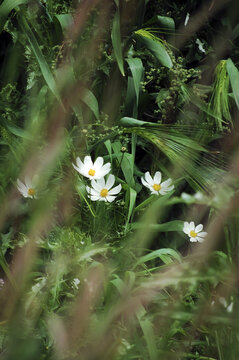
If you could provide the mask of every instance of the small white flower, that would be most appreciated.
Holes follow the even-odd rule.
[[[207,232],[202,232],[203,228],[203,226],[204,225],[200,224],[195,227],[195,225],[193,221],[189,222],[184,222],[183,232],[189,236],[191,242],[202,242],[204,241],[207,234]]]
[[[103,165],[104,161],[102,157],[97,157],[97,158],[93,164],[91,157],[92,156],[85,156],[83,164],[79,157],[76,158],[76,165],[72,164],[76,171],[77,171],[82,175],[92,180],[93,179],[99,179],[103,177],[109,173],[111,168],[111,164],[107,163]]]
[[[142,184],[148,188],[150,189],[151,193],[152,194],[160,195],[158,194],[164,195],[174,189],[174,185],[171,185],[172,181],[173,180],[169,178],[169,179],[161,183],[161,172],[157,171],[154,176],[154,178],[152,178],[149,172],[146,172],[144,176],[145,176],[145,180],[142,176],[141,178]]]
[[[18,179],[17,180],[17,187],[20,193],[26,198],[37,198],[37,193],[35,183],[29,176],[26,176],[25,179],[25,184]]]
[[[115,176],[111,174],[110,174],[106,182],[104,178],[103,178],[96,180],[93,179],[91,182],[91,188],[87,186],[86,187],[87,193],[88,191],[89,196],[92,201],[100,201],[111,202],[115,199],[117,194],[121,191],[121,184],[113,188],[112,187],[114,184],[115,180]]]

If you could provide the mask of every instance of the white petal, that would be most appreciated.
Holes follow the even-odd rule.
[[[111,165],[110,163],[106,163],[101,169],[99,169],[95,175],[95,178],[98,179],[102,178],[103,177],[109,173],[111,169]]]
[[[86,190],[89,194],[91,189],[89,186],[86,186]]]
[[[102,201],[107,202],[106,197],[101,197],[100,196],[99,201]]]
[[[102,190],[102,186],[99,185],[97,181],[93,179],[92,181],[91,179],[91,185],[96,191],[100,192]]]
[[[97,169],[100,169],[103,165],[104,161],[102,157],[97,157],[97,158],[94,163],[94,167]]]
[[[203,225],[201,224],[197,225],[195,228],[195,232],[198,233],[201,231],[202,231],[203,227]]]
[[[172,190],[171,186],[170,188],[163,188],[159,190],[159,192],[161,195],[165,195],[166,194]]]
[[[194,237],[190,237],[190,242],[197,242],[198,241],[196,236],[194,239]]]
[[[145,175],[145,179],[150,185],[154,185],[154,182],[149,172],[146,172]]]
[[[198,236],[195,238],[198,242],[202,243],[205,239],[206,238],[202,238]]]
[[[17,188],[21,194],[25,197],[26,197],[30,196],[28,194],[28,189],[25,185],[19,181],[19,183],[21,183],[21,185],[19,184],[18,186],[17,184]]]
[[[121,190],[122,187],[120,183],[119,185],[111,189],[108,193],[110,195],[114,195],[118,194]]]
[[[96,201],[101,200],[100,196],[90,195],[92,196],[89,196],[92,201]]]
[[[92,161],[91,156],[85,156],[84,161],[84,165],[88,167],[89,169],[93,166],[93,162]]]
[[[184,222],[183,232],[186,234],[189,234],[190,230],[189,232],[189,223],[188,222]]]
[[[199,232],[197,235],[200,237],[206,237],[207,236],[207,232]]]
[[[195,225],[193,221],[191,221],[189,225],[189,233],[191,231],[195,231]]]
[[[165,188],[164,189],[169,187],[171,185],[172,179],[169,178],[169,179],[163,182],[162,181],[161,188]]]
[[[105,189],[105,181],[104,177],[101,178],[96,180],[97,185],[101,186],[100,187],[100,189],[101,191],[104,187]]]
[[[32,182],[32,181],[29,176],[26,176],[25,178],[25,182],[26,186],[28,189],[33,187]]]
[[[154,183],[159,184],[160,184],[161,180],[161,172],[157,171],[156,172],[154,176],[154,180],[153,178],[154,182]]]
[[[95,196],[99,196],[99,192],[98,192],[94,189],[87,186],[86,185],[86,189],[89,194]]]
[[[149,187],[151,191],[151,194],[158,195],[159,195],[159,192],[153,189],[153,187]]]
[[[90,176],[88,174],[86,167],[85,168],[84,164],[82,168],[78,168],[77,166],[72,163],[73,166],[76,171],[82,175],[89,178]]]
[[[26,187],[24,183],[22,183],[18,178],[17,180],[17,187],[19,190],[19,191],[23,189],[26,189]]]
[[[106,188],[109,190],[114,184],[115,180],[115,176],[111,174],[110,174],[107,180],[106,184]]]
[[[150,189],[153,187],[145,181],[143,177],[141,177],[141,181],[143,185]]]
[[[77,157],[76,160],[77,167],[80,169],[84,167],[84,165],[79,157]]]
[[[162,189],[157,192],[162,195],[168,194],[167,193],[167,189]]]
[[[108,202],[113,202],[115,200],[116,196],[107,196],[106,199]]]

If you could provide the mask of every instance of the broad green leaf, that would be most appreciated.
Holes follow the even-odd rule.
[[[112,147],[111,142],[109,139],[104,142],[104,143],[106,147],[109,154],[110,160],[112,164]]]
[[[13,126],[8,125],[6,126],[9,131],[16,136],[29,140],[33,140],[32,136],[26,131],[20,128]]]
[[[38,43],[31,29],[23,15],[19,15],[18,18],[19,23],[23,31],[26,35],[28,39],[29,43],[38,63],[41,70],[43,76],[49,88],[58,100],[60,102],[61,102],[59,93],[58,92],[55,80],[46,60],[42,53],[42,52]]]
[[[232,89],[235,101],[238,109],[239,109],[239,72],[238,70],[230,58],[228,59],[227,60],[227,71],[229,76]]]
[[[73,22],[73,18],[71,14],[56,14],[55,16],[59,22],[63,31],[67,29]]]
[[[160,29],[166,30],[172,33],[173,32],[175,31],[175,24],[174,20],[171,17],[163,16],[156,15],[153,17],[148,21],[147,21],[145,25],[150,25],[155,24],[159,25]]]
[[[20,5],[24,4],[28,2],[28,0],[4,0],[0,6],[0,33],[2,31],[8,16],[11,11],[16,7]]]
[[[83,102],[90,108],[94,115],[95,115],[96,119],[99,119],[99,111],[98,102],[95,96],[89,89],[85,88],[83,88],[80,94],[80,97]]]
[[[118,275],[114,274],[115,279],[111,280],[110,282],[115,286],[119,293],[119,294],[124,295],[126,289],[126,285],[123,281],[123,280],[120,279]]]
[[[140,84],[142,80],[144,71],[144,68],[141,59],[137,58],[128,58],[130,59],[126,59],[130,68],[133,78],[135,93],[137,101],[137,107],[138,105],[140,88]]]
[[[125,115],[137,117],[138,111],[137,102],[137,98],[135,92],[133,77],[129,76],[128,79],[127,89],[125,103],[124,113]]]
[[[162,65],[166,67],[171,68],[173,65],[172,61],[162,41],[158,38],[146,30],[142,29],[135,31],[136,40],[137,39],[139,39],[143,44],[158,60]]]
[[[113,20],[111,36],[114,53],[119,69],[122,75],[125,76],[124,70],[123,59],[121,42],[120,25],[120,14],[118,6]]]

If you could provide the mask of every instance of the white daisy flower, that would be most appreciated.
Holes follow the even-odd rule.
[[[121,184],[113,188],[112,187],[114,184],[115,180],[115,176],[111,174],[110,174],[106,182],[104,178],[103,178],[96,180],[93,179],[91,182],[91,187],[86,186],[86,189],[88,193],[91,200],[94,201],[100,201],[111,202],[115,199],[117,194],[121,191]]]
[[[207,234],[207,232],[202,232],[203,228],[203,226],[204,225],[200,224],[196,226],[195,225],[193,221],[189,222],[184,222],[183,232],[189,236],[191,242],[202,242],[204,241]]]
[[[160,195],[158,194],[164,195],[174,189],[174,185],[171,185],[172,181],[173,180],[169,178],[169,179],[161,183],[161,172],[157,171],[154,176],[154,178],[152,178],[149,172],[146,172],[144,176],[146,178],[141,177],[142,184],[148,188],[150,189],[151,193],[152,194]]]
[[[25,179],[25,184],[18,179],[17,180],[17,187],[20,193],[26,198],[37,198],[37,193],[35,183],[29,176],[26,176]]]
[[[92,180],[93,179],[99,179],[103,177],[109,173],[111,169],[111,164],[107,163],[103,165],[104,161],[102,157],[97,157],[97,158],[93,164],[91,157],[92,156],[85,156],[83,164],[79,157],[76,158],[76,165],[72,164],[76,171],[77,171],[84,176]]]

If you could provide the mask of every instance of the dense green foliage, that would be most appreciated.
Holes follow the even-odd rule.
[[[172,359],[237,360],[239,356],[239,328],[238,269],[239,263],[238,214],[238,166],[239,52],[239,12],[236,0],[185,1],[147,0],[2,0],[0,4],[0,207],[0,359],[9,360],[53,359],[82,360],[168,360]],[[76,171],[77,156],[82,160],[88,155],[94,160],[102,156],[105,164],[109,162],[119,190],[112,202],[95,200],[94,181],[90,182],[95,170],[87,169],[88,176]],[[202,244],[198,239],[200,230],[192,227],[186,235],[184,222],[193,222],[206,227],[207,234]],[[158,170],[162,175],[162,182],[154,180],[150,187],[144,186],[148,172],[153,176]],[[99,199],[107,199],[107,183],[101,186]],[[22,188],[20,181],[27,184],[27,191]],[[169,177],[173,183],[163,185]]]

